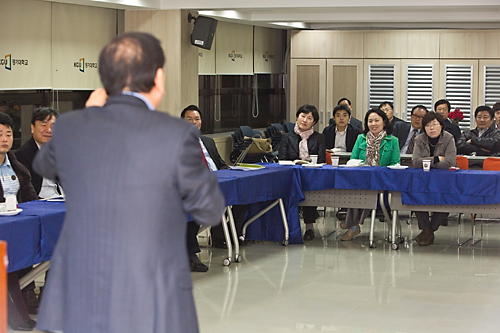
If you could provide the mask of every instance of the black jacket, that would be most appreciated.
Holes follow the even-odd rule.
[[[458,125],[457,125],[453,123],[448,119],[445,119],[445,125],[444,129],[453,135],[456,144],[457,144],[459,140],[461,135],[461,131]]]
[[[299,142],[301,141],[301,137],[293,132],[291,133],[285,133],[282,138],[279,148],[278,153],[278,160],[294,160],[299,159]],[[326,163],[326,155],[325,140],[323,135],[315,131],[309,138],[308,141],[308,149],[310,155],[318,155],[318,163]]]
[[[490,127],[485,132],[482,137],[479,137],[479,131],[477,128],[469,131],[464,131],[460,137],[457,144],[457,154],[464,154],[468,155],[474,152],[478,155],[487,156],[500,156],[500,131],[497,130]],[[471,144],[466,142],[471,139]],[[490,151],[491,152],[484,151],[483,149]]]
[[[358,135],[362,132],[360,129],[350,124],[347,125],[346,142],[346,148],[347,152],[352,152],[355,143]],[[336,125],[330,125],[323,130],[323,134],[325,139],[325,145],[326,149],[331,149],[335,148],[336,129]]]
[[[395,124],[399,122],[406,122],[401,119],[395,116],[394,115],[392,121],[390,121],[390,125],[394,128]]]
[[[396,122],[394,127],[393,130],[392,135],[396,136],[398,138],[399,142],[399,146],[400,150],[402,149],[406,141],[411,130],[411,123],[407,122]],[[422,132],[421,128],[418,132],[418,134],[422,133]]]
[[[35,157],[39,150],[33,137],[32,137],[22,145],[15,153],[17,160],[25,166],[28,170],[31,176],[31,182],[34,188],[36,193],[39,194],[41,189],[43,178],[37,173],[33,171],[32,164]]]
[[[201,139],[210,156],[214,162],[218,170],[224,169],[228,169],[229,168],[222,158],[221,157],[216,147],[215,143],[213,139],[205,136],[200,136]]]

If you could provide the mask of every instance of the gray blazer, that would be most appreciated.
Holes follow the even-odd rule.
[[[34,169],[46,178],[59,180],[66,193],[66,217],[59,239],[53,254],[50,274],[38,317],[38,330],[61,330],[66,333],[104,333],[113,332],[146,333],[169,332],[199,332],[192,293],[192,284],[186,248],[186,213],[190,212],[195,221],[203,225],[214,225],[219,223],[225,204],[215,176],[202,161],[197,128],[185,121],[171,117],[164,113],[149,111],[144,102],[135,96],[111,96],[104,107],[94,107],[65,114],[59,117],[53,131],[53,139],[44,145],[35,158]]]
[[[447,169],[452,166],[457,166],[456,161],[456,148],[453,135],[448,132],[443,130],[434,150],[434,154],[430,157],[430,151],[428,137],[426,133],[422,133],[415,138],[415,143],[412,158],[413,166],[416,168],[422,168],[422,160],[431,157],[431,168],[443,169]],[[445,161],[435,163],[433,156],[443,156],[445,157]]]

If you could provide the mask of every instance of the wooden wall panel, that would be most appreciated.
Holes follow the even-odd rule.
[[[363,36],[362,32],[350,32],[328,31],[301,31],[292,33],[291,42],[291,58],[298,58],[363,58]]]
[[[461,59],[483,59],[500,58],[500,31],[465,31],[441,32],[440,54],[440,58]]]
[[[431,31],[379,31],[377,32],[364,32],[364,58],[383,58],[387,59],[396,58],[439,58],[439,33]]]
[[[192,24],[188,23],[187,19],[188,11],[184,10],[176,10],[144,11],[125,11],[125,31],[137,31],[148,32],[156,36],[161,42],[165,54],[166,60],[164,68],[165,74],[165,94],[159,109],[172,115],[179,116],[183,108],[190,104],[198,104],[198,48],[190,44],[190,36],[192,29]]]

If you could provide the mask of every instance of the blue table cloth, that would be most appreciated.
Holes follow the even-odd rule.
[[[265,169],[247,171],[226,169],[215,172],[219,180],[219,184],[226,200],[226,205],[249,205],[247,216],[252,217],[275,200],[282,198],[287,216],[290,235],[289,242],[293,244],[301,243],[301,233],[298,215],[298,203],[304,200],[300,183],[300,176],[297,171],[297,167],[291,166],[282,166],[271,163],[264,163]],[[275,207],[251,224],[247,230],[247,239],[254,240],[283,241],[284,237],[284,230],[279,205]]]

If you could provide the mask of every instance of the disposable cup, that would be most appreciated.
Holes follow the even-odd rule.
[[[425,171],[430,171],[431,161],[430,159],[424,159],[422,162],[424,172]]]

